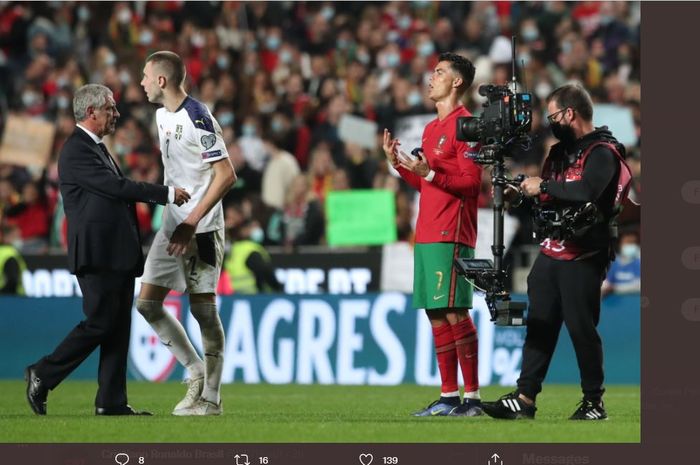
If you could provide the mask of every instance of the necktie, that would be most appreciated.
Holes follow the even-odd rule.
[[[98,145],[104,154],[107,158],[110,166],[113,170],[115,173],[119,175],[119,171],[115,163],[107,149],[104,143],[99,143]]]

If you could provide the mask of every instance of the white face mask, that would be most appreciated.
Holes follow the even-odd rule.
[[[535,87],[534,92],[535,90],[535,93],[538,97],[539,98],[544,101],[546,98],[551,92],[553,90],[551,85],[548,82],[544,81],[540,81]]]
[[[256,128],[254,125],[248,124],[244,124],[242,127],[242,135],[248,137],[252,137],[256,135]]]
[[[631,260],[639,257],[640,253],[640,248],[638,244],[631,243],[625,244],[621,246],[620,255],[626,259]]]
[[[433,41],[426,41],[422,43],[421,43],[418,48],[418,52],[420,56],[427,57],[433,54],[434,50],[434,46],[432,42]]]
[[[229,64],[229,61],[227,56],[223,55],[219,55],[217,58],[217,65],[218,65],[220,69],[224,69],[228,68]]]
[[[116,62],[116,55],[115,55],[111,52],[109,52],[104,58],[104,65],[109,66],[113,66]]]
[[[123,144],[118,142],[116,142],[114,146],[114,152],[119,155],[121,156],[126,155],[130,148]]]
[[[205,44],[205,38],[202,34],[197,32],[192,35],[190,41],[192,46],[196,48],[202,48]]]
[[[77,11],[77,13],[79,20],[84,22],[89,20],[90,18],[90,11],[87,7],[83,5],[83,6],[79,7]]]
[[[132,14],[130,9],[128,8],[123,8],[118,14],[118,21],[123,24],[126,24],[130,22],[132,18]]]
[[[29,91],[22,93],[22,102],[25,107],[25,108],[30,107],[39,102],[40,98],[36,93]]]
[[[335,12],[334,8],[331,6],[326,6],[321,10],[321,14],[326,20],[327,21],[331,20],[334,16]]]
[[[56,103],[58,108],[61,109],[66,109],[70,106],[70,102],[69,98],[63,95],[62,95],[58,97],[57,98]]]
[[[141,33],[139,39],[139,43],[146,46],[151,44],[153,42],[154,36],[153,32],[147,29],[144,29]]]
[[[279,58],[282,63],[287,64],[291,62],[293,57],[291,52],[287,50],[282,50],[279,54]]]
[[[258,227],[253,229],[250,234],[250,240],[257,243],[262,243],[264,239],[264,233],[262,229]]]
[[[119,74],[119,78],[122,83],[122,84],[127,85],[131,82],[131,77],[130,73],[126,70],[122,70]]]
[[[533,27],[527,27],[521,31],[521,35],[524,40],[524,41],[529,42],[533,41],[537,39],[539,35],[539,32],[537,28]]]
[[[422,101],[422,97],[419,91],[411,91],[408,95],[407,97],[407,101],[408,105],[412,107],[415,106],[420,105]]]

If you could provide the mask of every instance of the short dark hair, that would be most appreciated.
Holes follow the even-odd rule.
[[[458,88],[461,95],[472,85],[475,74],[475,68],[471,61],[459,54],[448,52],[444,52],[439,55],[439,62],[445,61],[450,63],[452,69],[458,73],[463,79],[463,84]]]
[[[548,105],[553,100],[560,109],[571,108],[579,114],[583,120],[588,122],[592,121],[593,111],[593,105],[591,97],[587,90],[583,88],[580,84],[573,83],[561,86],[550,93],[546,100]]]
[[[155,65],[160,66],[169,84],[172,83],[176,87],[183,85],[186,75],[186,71],[184,63],[180,56],[173,52],[169,51],[159,51],[152,54],[146,59],[146,63],[151,62]]]

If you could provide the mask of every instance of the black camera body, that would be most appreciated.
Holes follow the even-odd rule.
[[[488,98],[487,102],[483,104],[484,110],[481,116],[463,117],[458,118],[456,136],[459,141],[478,142],[485,146],[506,146],[531,130],[532,117],[532,97],[530,93],[515,93],[507,86],[498,86],[490,84],[486,84],[479,87],[479,94]]]
[[[551,206],[537,205],[533,209],[533,215],[535,230],[535,235],[538,240],[549,238],[557,240],[568,240],[582,237],[593,226],[603,221],[602,215],[597,207],[594,203],[589,202],[581,206],[575,207],[566,207],[559,209],[552,208]]]

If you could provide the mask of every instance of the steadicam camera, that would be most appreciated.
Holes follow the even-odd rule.
[[[512,301],[509,293],[505,288],[506,272],[503,267],[504,243],[504,188],[509,185],[517,189],[522,179],[509,179],[505,173],[505,157],[511,156],[511,149],[516,143],[528,148],[532,117],[532,95],[526,92],[521,93],[517,92],[515,73],[515,56],[513,56],[513,75],[511,87],[488,84],[479,87],[479,94],[487,98],[483,106],[484,110],[481,116],[463,117],[457,118],[457,140],[481,144],[478,154],[469,156],[474,162],[484,165],[493,165],[492,178],[494,197],[493,211],[494,225],[492,250],[493,260],[485,259],[456,259],[454,264],[458,273],[478,290],[483,291],[493,321],[500,326],[521,326],[525,324],[524,314],[527,303]],[[512,50],[515,55],[515,37],[512,37]]]

